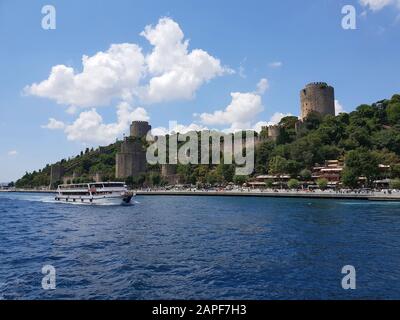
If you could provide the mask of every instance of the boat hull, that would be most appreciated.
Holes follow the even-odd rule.
[[[126,195],[122,196],[116,196],[86,197],[80,197],[68,196],[70,197],[62,196],[56,196],[55,199],[57,202],[64,203],[76,204],[95,205],[131,205],[132,201],[133,195]]]

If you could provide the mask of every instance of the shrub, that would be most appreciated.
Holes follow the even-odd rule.
[[[296,179],[292,179],[288,181],[288,187],[291,189],[298,189],[300,184],[298,180]]]

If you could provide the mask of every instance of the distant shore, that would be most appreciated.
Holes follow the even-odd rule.
[[[144,196],[211,196],[234,197],[254,197],[299,198],[341,199],[376,201],[400,201],[400,192],[375,191],[365,192],[337,191],[305,191],[301,190],[297,191],[287,190],[245,190],[223,190],[219,191],[195,190],[133,190],[137,195]],[[55,190],[40,190],[18,189],[16,190],[0,190],[0,192],[27,193],[55,193]]]

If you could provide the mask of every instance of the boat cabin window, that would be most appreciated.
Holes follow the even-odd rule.
[[[88,186],[91,188],[103,188],[103,184],[101,183],[92,183]]]

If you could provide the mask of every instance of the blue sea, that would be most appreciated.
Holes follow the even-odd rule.
[[[217,197],[182,197],[138,196],[134,206],[90,206],[54,203],[50,194],[34,194],[0,193],[0,299],[400,299],[400,203],[304,199]],[[343,290],[341,283],[344,276],[341,272],[344,265],[353,265],[356,270],[356,290]],[[46,265],[53,265],[56,271],[56,290],[42,289],[42,268]]]

